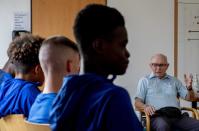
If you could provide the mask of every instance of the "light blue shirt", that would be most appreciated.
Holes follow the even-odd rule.
[[[170,106],[179,108],[180,106],[179,100],[177,98],[177,94],[179,94],[181,98],[185,99],[186,96],[188,92],[185,86],[176,78],[166,74],[164,78],[160,79],[157,77],[152,73],[151,74],[144,77],[139,80],[137,88],[137,92],[135,98],[139,98],[143,100],[144,103],[150,105],[154,106],[156,110],[161,108]]]
[[[48,93],[46,94],[42,93],[38,95],[30,110],[29,117],[28,116],[28,121],[35,123],[39,123],[48,124],[49,122],[49,112],[50,112],[53,101],[55,98],[57,94],[58,93]]]

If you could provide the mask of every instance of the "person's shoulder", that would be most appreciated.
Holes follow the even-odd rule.
[[[147,74],[145,75],[141,77],[140,76],[140,80],[146,79],[150,79],[154,77],[154,75],[152,74]]]
[[[77,75],[79,74],[75,75],[69,75],[64,77],[63,85],[61,86],[68,85],[72,85],[70,84],[75,85],[73,84],[78,85],[80,84],[81,86],[86,85],[89,83],[89,84],[94,83],[104,83],[108,80],[106,78],[99,76],[95,74],[89,73],[85,74]]]
[[[11,74],[6,72],[1,69],[0,70],[0,79],[3,79],[1,80],[5,79],[5,80],[9,78],[13,78]]]
[[[74,75],[76,74],[72,75],[66,75],[63,80],[63,83],[67,83],[69,80],[73,79],[77,79],[79,75]]]
[[[150,74],[146,74],[148,75],[143,76],[139,79],[139,83],[142,82],[146,82],[150,80],[153,76]]]
[[[179,79],[177,77],[173,76],[167,74],[166,77],[171,80],[175,81],[179,81]]]
[[[76,89],[80,87],[80,88],[84,88],[86,90],[90,90],[90,86],[91,88],[95,85],[96,85],[94,89],[95,91],[99,92],[103,92],[105,94],[110,93],[115,94],[113,93],[128,92],[123,87],[113,84],[114,83],[110,80],[104,77],[96,75],[97,74],[84,74],[82,75],[70,75],[64,78],[64,81],[60,92],[65,92],[70,90],[71,88],[76,87]]]
[[[37,99],[41,100],[50,99],[54,99],[57,95],[57,93],[40,93],[37,97]]]
[[[113,91],[118,94],[128,94],[128,92],[125,88],[117,86],[115,87],[117,88],[113,88]]]
[[[11,74],[1,69],[0,70],[0,75],[5,74],[12,76]]]
[[[80,81],[79,80],[79,75],[74,74],[72,75],[68,75],[63,78],[63,82],[61,88],[59,92],[65,92],[66,90],[67,88],[68,90],[68,86],[71,87],[76,86],[76,83],[77,85]]]
[[[35,103],[44,105],[51,104],[55,98],[57,93],[41,93],[38,95],[37,96],[35,100]]]
[[[108,91],[106,92],[110,92],[107,94],[112,95],[118,95],[116,96],[120,95],[118,96],[125,95],[129,95],[128,91],[124,88],[120,86],[116,85],[112,83],[108,84],[105,83],[104,86],[103,84],[104,88]]]
[[[0,74],[1,74],[5,73],[1,68],[0,70]]]
[[[22,80],[20,80],[18,81],[19,87],[21,85],[22,86],[21,90],[22,92],[26,92],[31,94],[34,93],[38,93],[36,94],[40,93],[40,91],[38,87],[39,85],[39,83]]]

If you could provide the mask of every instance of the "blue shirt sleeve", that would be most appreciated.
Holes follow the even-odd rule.
[[[9,79],[13,78],[11,74],[7,73],[0,69],[0,84],[4,81],[8,79]]]
[[[177,91],[179,94],[181,98],[185,99],[186,96],[188,92],[186,88],[182,83],[181,81],[176,78],[174,78],[176,83]]]
[[[108,105],[106,116],[107,114],[107,119],[106,123],[108,131],[142,131],[143,129],[143,128],[137,117],[135,113],[132,105],[130,99],[129,95],[125,89],[119,88],[118,89],[115,93],[111,98],[109,102],[109,107]]]
[[[141,78],[138,83],[137,90],[135,98],[139,98],[143,100],[143,103],[145,101],[147,92],[147,79],[145,78]]]
[[[22,90],[21,95],[24,97],[21,97],[21,103],[20,101],[21,105],[21,109],[24,113],[25,117],[28,117],[30,109],[36,98],[39,93],[40,95],[40,92],[36,85],[31,85],[27,84]]]

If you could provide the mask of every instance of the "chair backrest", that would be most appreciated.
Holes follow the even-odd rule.
[[[22,131],[26,131],[26,128],[24,120],[24,116],[21,114],[12,114],[14,115],[9,115],[1,118],[0,121],[0,131],[15,131],[17,130]]]
[[[51,131],[49,124],[43,124],[33,123],[26,120],[25,119],[25,124],[28,130],[26,131]]]
[[[141,118],[141,122],[144,128],[144,131],[150,131],[151,130],[150,127],[151,129],[150,124],[150,116],[146,115],[146,113],[144,112],[140,112],[140,118],[141,116],[140,120]]]
[[[0,131],[5,131],[6,130],[4,126],[3,120],[1,118],[0,121]]]

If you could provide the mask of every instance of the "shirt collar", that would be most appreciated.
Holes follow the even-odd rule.
[[[156,75],[152,72],[149,76],[150,79],[155,78],[157,78],[157,76],[154,76]],[[165,76],[161,79],[165,79],[169,78],[169,75],[165,74]]]
[[[112,78],[107,79],[111,82],[113,82],[116,78],[117,76],[116,75],[112,75]]]

